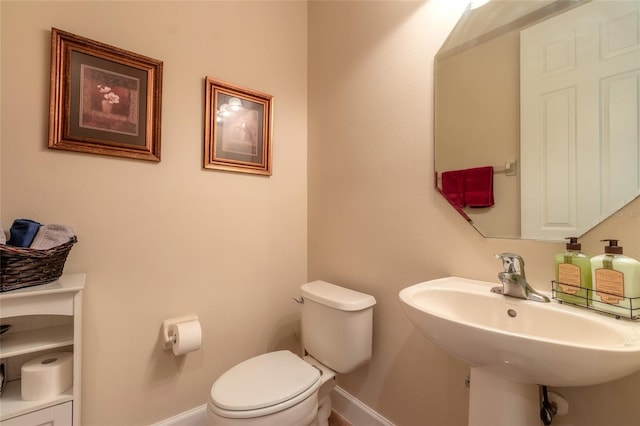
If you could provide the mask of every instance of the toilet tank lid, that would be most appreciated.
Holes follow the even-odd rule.
[[[375,305],[376,301],[374,297],[370,295],[335,285],[324,281],[320,280],[306,283],[301,286],[301,290],[303,298],[308,298],[314,301],[331,307],[337,309],[345,311],[356,311],[365,309]]]

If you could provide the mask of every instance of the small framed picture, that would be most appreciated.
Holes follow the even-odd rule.
[[[264,175],[272,175],[272,140],[273,96],[206,77],[205,86],[205,130],[204,153],[204,168]]]
[[[98,154],[160,162],[162,69],[163,63],[157,60],[53,28],[52,32],[49,148]]]

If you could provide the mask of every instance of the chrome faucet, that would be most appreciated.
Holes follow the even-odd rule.
[[[495,293],[513,297],[542,302],[551,302],[548,297],[539,293],[529,285],[526,279],[524,267],[524,261],[520,255],[513,253],[504,253],[494,255],[497,259],[501,260],[505,271],[498,274],[498,278],[501,282],[502,286],[493,287],[491,291]]]

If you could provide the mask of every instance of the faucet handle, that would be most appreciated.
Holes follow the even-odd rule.
[[[516,273],[520,274],[524,277],[524,262],[523,258],[519,255],[515,253],[502,253],[493,255],[498,259],[502,261],[505,272],[512,273]]]

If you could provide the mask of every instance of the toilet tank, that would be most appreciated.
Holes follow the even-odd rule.
[[[352,290],[322,281],[315,281],[301,285],[301,291],[303,300],[301,317],[302,333],[302,343],[307,352],[314,358],[326,366],[339,373],[349,372],[368,362],[371,358],[372,344],[373,306],[377,302],[373,296]]]

